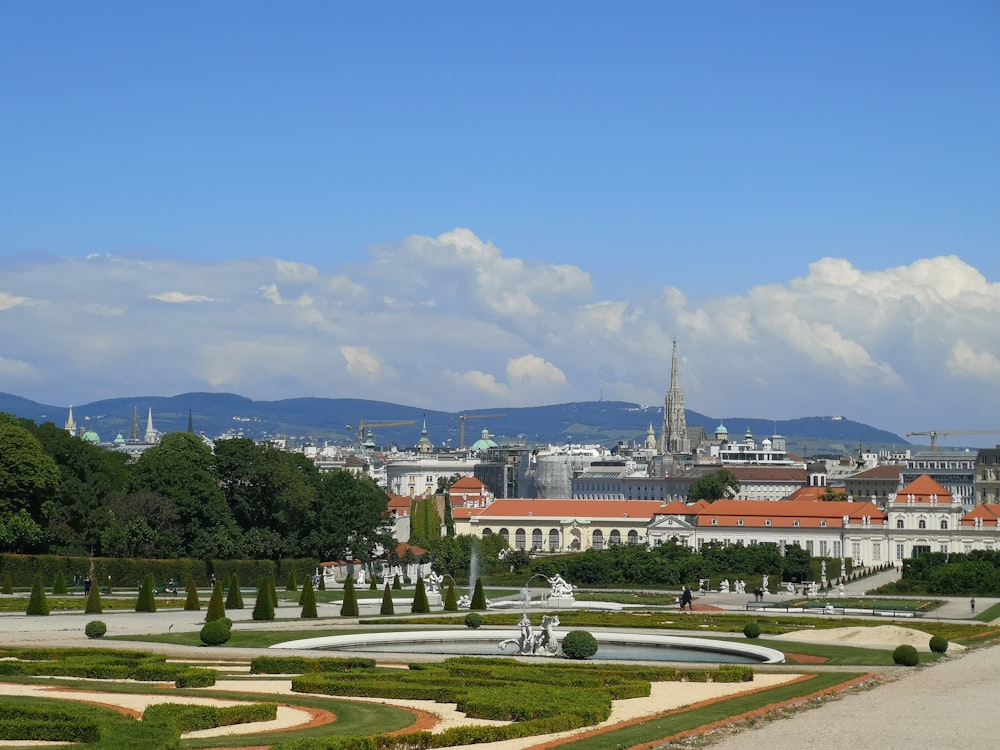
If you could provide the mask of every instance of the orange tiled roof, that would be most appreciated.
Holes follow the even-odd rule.
[[[952,493],[928,475],[922,475],[898,491],[895,503],[905,502],[912,494],[914,502],[921,503],[930,503],[933,495],[939,504],[949,504],[953,502]]]
[[[991,504],[978,505],[962,517],[961,521],[961,525],[971,527],[976,525],[976,519],[981,517],[983,526],[993,526],[1000,527],[1000,506]]]
[[[476,493],[481,494],[483,491],[488,489],[484,483],[475,477],[466,476],[461,478],[451,485],[449,492],[454,492]]]
[[[579,518],[613,518],[650,519],[655,515],[663,513],[664,504],[658,501],[634,501],[562,499],[500,499],[485,507],[475,508],[461,508],[453,511],[455,518],[504,519],[533,517],[554,519]]]
[[[870,502],[828,502],[812,500],[763,501],[751,500],[719,500],[714,503],[687,507],[688,511],[682,515],[693,516],[700,527],[715,526],[725,527],[729,526],[787,528],[800,527],[809,528],[820,528],[824,525],[838,527],[843,525],[843,516],[848,516],[850,523],[861,523],[863,517],[869,517],[872,524],[883,524],[887,515]]]

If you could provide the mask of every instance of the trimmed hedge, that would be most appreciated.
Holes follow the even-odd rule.
[[[375,659],[356,657],[343,658],[331,657],[310,658],[304,657],[286,657],[260,656],[252,659],[250,665],[250,674],[281,674],[332,673],[340,673],[358,670],[374,670],[376,663]]]
[[[223,618],[219,618],[205,623],[202,627],[200,633],[200,639],[203,644],[207,646],[217,646],[222,645],[229,641],[231,637],[231,628],[228,622]]]
[[[85,633],[88,638],[101,638],[107,633],[107,627],[105,623],[101,621],[94,620],[87,623],[85,627]]]
[[[942,636],[938,635],[931,636],[929,643],[929,650],[934,653],[943,654],[947,652],[949,645],[948,640]]]
[[[895,664],[906,666],[916,666],[919,662],[919,655],[915,647],[908,644],[904,644],[897,647],[894,651],[892,657]]]
[[[579,630],[569,632],[562,640],[561,645],[563,654],[568,658],[576,660],[581,660],[589,658],[597,653],[599,647],[596,639],[590,632]]]

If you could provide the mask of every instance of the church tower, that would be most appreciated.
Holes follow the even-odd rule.
[[[153,425],[152,412],[151,408],[149,408],[147,420],[147,424],[144,436],[144,442],[147,444],[154,444],[158,442],[158,435]]]
[[[661,435],[660,450],[661,454],[690,454],[691,448],[687,430],[684,397],[679,384],[677,348],[677,342],[674,338],[673,345],[671,375],[670,386],[665,398],[663,427]]]
[[[69,407],[68,417],[65,423],[64,428],[68,433],[74,436],[78,436],[78,429],[74,417],[72,404]]]

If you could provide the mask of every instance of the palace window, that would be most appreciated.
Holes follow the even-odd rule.
[[[927,528],[926,521],[927,520],[921,519],[918,522],[918,529],[925,529]]]
[[[943,531],[948,529],[948,523],[947,519],[942,519],[940,523],[940,527]]]
[[[896,524],[896,529],[900,529],[904,528],[904,523],[903,519],[897,519]]]
[[[595,530],[592,535],[592,545],[593,549],[598,550],[604,549],[604,539],[603,534],[601,530]]]
[[[611,532],[609,538],[609,544],[612,546],[617,546],[621,545],[621,536],[620,532],[616,529]]]
[[[634,530],[630,530],[628,533],[628,544],[633,545],[638,544],[639,540],[638,533]]]
[[[549,545],[550,551],[555,551],[559,549],[559,543],[560,539],[558,530],[552,529],[549,533]]]
[[[515,533],[515,549],[520,550],[524,550],[526,546],[526,531],[522,528],[518,528]]]
[[[532,533],[532,548],[536,550],[541,550],[543,542],[543,534],[541,529],[535,528]]]

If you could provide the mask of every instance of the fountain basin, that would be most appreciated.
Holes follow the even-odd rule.
[[[453,630],[378,632],[308,638],[273,644],[271,649],[322,650],[435,654],[449,656],[474,654],[494,656],[515,655],[498,649],[499,642],[518,634],[510,629],[457,629]],[[644,661],[702,661],[706,662],[778,664],[785,662],[782,651],[751,643],[738,643],[706,638],[632,632],[591,632],[600,647],[594,659],[602,660],[601,648],[606,647],[605,652],[624,655],[609,657],[615,660]]]

